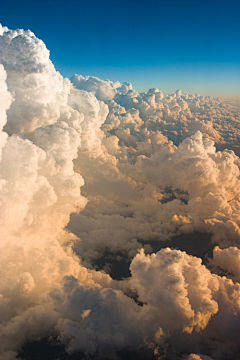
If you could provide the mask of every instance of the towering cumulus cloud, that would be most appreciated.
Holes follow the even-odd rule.
[[[63,78],[54,68],[45,44],[30,31],[0,27],[0,91],[1,225],[1,326],[1,360],[38,359],[37,352],[29,356],[28,346],[52,346],[54,359],[71,357],[99,359],[122,359],[126,358],[180,360],[235,360],[239,358],[240,318],[240,231],[239,128],[238,109],[228,101],[195,95],[182,95],[178,89],[175,94],[165,95],[156,88],[140,94],[133,89],[131,84],[74,75],[71,80]]]

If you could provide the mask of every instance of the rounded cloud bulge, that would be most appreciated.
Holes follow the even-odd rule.
[[[28,346],[33,346],[32,357],[37,358],[37,346],[51,347],[54,360],[59,358],[104,359],[229,360],[237,359],[239,353],[240,315],[239,253],[240,249],[239,118],[235,106],[228,101],[196,95],[182,94],[179,90],[173,94],[165,95],[155,88],[143,93],[136,92],[130,83],[114,82],[91,76],[74,75],[71,80],[63,78],[49,58],[49,52],[44,43],[29,30],[10,30],[6,27],[0,27],[0,134],[1,250],[0,254],[1,322],[0,358],[4,360],[29,359]]]

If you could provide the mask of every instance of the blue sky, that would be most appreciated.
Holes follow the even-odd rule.
[[[72,0],[58,1],[54,0],[30,1],[17,1],[2,2],[0,9],[0,22],[12,29],[19,28],[30,29],[45,42],[51,53],[50,57],[56,67],[64,76],[71,77],[74,73],[97,76],[104,79],[132,82],[135,89],[139,91],[144,91],[152,87],[157,87],[165,93],[170,93],[180,88],[184,92],[237,98],[240,94],[240,2],[236,0],[170,1],[166,0],[152,1],[131,0],[113,1],[106,0],[100,1],[92,0],[84,1]]]

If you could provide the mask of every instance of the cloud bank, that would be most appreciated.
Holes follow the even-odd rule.
[[[124,351],[138,358],[160,359],[215,360],[238,359],[240,328],[239,242],[240,238],[239,121],[237,108],[228,101],[195,95],[182,94],[178,89],[175,94],[165,95],[156,88],[140,94],[133,89],[131,84],[101,80],[95,77],[74,75],[71,80],[65,79],[54,68],[45,44],[30,31],[0,27],[0,81],[1,105],[0,109],[1,173],[0,178],[1,202],[1,360],[16,360],[22,353],[25,346],[31,342],[54,338],[68,354],[81,353],[82,358],[122,359]],[[113,264],[129,264],[129,276],[121,280],[112,275]],[[209,238],[208,247],[214,247],[212,257],[207,260],[206,252],[192,251],[201,248],[201,242]],[[181,252],[181,239],[190,235],[192,245]]]

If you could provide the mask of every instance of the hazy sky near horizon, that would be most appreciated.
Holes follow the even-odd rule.
[[[50,58],[63,76],[70,77],[74,74],[90,75],[105,79],[132,82],[135,89],[141,92],[153,87],[157,87],[165,93],[170,93],[180,88],[184,92],[236,98],[240,95],[240,48],[239,44],[240,34],[240,2],[235,0],[203,1],[126,1],[112,1],[108,0],[98,1],[46,1],[15,1],[5,2],[1,4],[1,23],[11,29],[20,28],[29,29],[45,42],[47,48],[51,50]]]

